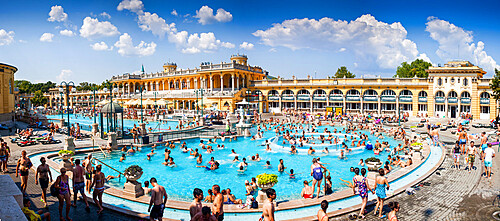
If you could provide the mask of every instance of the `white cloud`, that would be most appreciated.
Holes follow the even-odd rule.
[[[134,11],[130,10],[138,15],[138,26],[144,31],[151,31],[153,34],[162,38],[166,35],[169,42],[174,43],[182,53],[198,53],[203,52],[208,53],[213,52],[221,48],[233,48],[236,46],[232,43],[219,41],[212,32],[204,33],[196,33],[190,34],[186,31],[178,31],[175,23],[168,24],[165,19],[164,19],[155,13],[139,11]],[[142,2],[136,0],[140,2],[135,4],[143,7]],[[123,0],[120,4],[121,6],[123,2],[129,2],[129,0]],[[127,8],[122,7],[122,10]]]
[[[133,45],[133,42],[131,37],[128,33],[124,33],[114,45],[114,46],[118,48],[118,53],[123,56],[148,56],[154,54],[156,48],[156,44],[153,42],[149,43],[149,44],[142,41],[136,46]]]
[[[7,31],[3,29],[0,29],[0,46],[7,45],[11,44],[14,40],[14,35],[15,35],[14,31]]]
[[[254,48],[254,44],[246,42],[244,42],[238,46],[242,49],[248,50],[252,50]]]
[[[432,62],[428,56],[424,53],[420,54],[416,59],[421,59],[427,62],[432,63]]]
[[[277,49],[275,48],[271,48],[267,51],[272,52],[274,52],[272,53],[277,52]]]
[[[213,9],[207,6],[203,6],[198,10],[196,11],[196,15],[193,17],[198,18],[198,22],[202,24],[203,25],[209,24],[217,22],[228,22],[232,20],[232,14],[228,12],[221,8],[218,9],[216,14],[214,16],[213,11]]]
[[[117,7],[117,11],[121,11],[125,9],[136,13],[139,14],[143,12],[144,6],[141,0],[122,0]]]
[[[178,16],[178,14],[176,10],[174,8],[171,13],[171,15]]]
[[[71,37],[75,35],[75,33],[73,31],[66,29],[65,30],[61,30],[59,33],[62,35]]]
[[[108,47],[108,45],[104,42],[100,41],[102,42],[100,42],[93,44],[89,45],[91,46],[93,50],[100,51],[112,50],[114,48],[112,47]]]
[[[482,41],[478,41],[476,45],[473,40],[473,34],[471,31],[467,31],[462,28],[450,23],[450,22],[433,17],[429,17],[426,26],[426,31],[430,33],[430,37],[439,43],[439,47],[436,53],[442,60],[447,61],[458,58],[464,60],[468,60],[477,65],[483,68],[489,72],[493,72],[494,68],[500,69],[500,67],[495,60],[484,51],[485,46]]]
[[[87,38],[90,38],[106,36],[112,36],[120,34],[120,33],[116,27],[108,21],[104,21],[100,22],[97,18],[86,17],[83,21],[83,24],[80,30],[80,36]]]
[[[56,77],[57,81],[66,81],[70,78],[73,73],[72,71],[67,69],[63,69],[60,74]]]
[[[337,51],[339,52],[343,52],[347,50],[346,48],[341,48]]]
[[[364,61],[360,62],[367,67],[372,67],[371,63],[374,63],[381,68],[386,69],[397,67],[402,62],[407,61],[411,61],[416,58],[419,54],[415,43],[407,38],[407,30],[398,22],[390,24],[376,20],[372,15],[367,14],[360,17],[353,21],[334,20],[326,17],[318,20],[305,18],[288,20],[275,24],[270,28],[266,30],[259,30],[253,33],[253,35],[261,38],[262,43],[273,47],[282,46],[295,50],[301,49],[332,50],[337,51],[339,47],[353,52],[356,58]]]
[[[40,37],[40,41],[43,42],[52,42],[53,40],[54,34],[50,33],[45,33]]]
[[[107,14],[109,13],[103,12],[99,15],[102,17],[107,19],[111,19],[111,15]]]
[[[21,43],[27,43],[27,41],[25,40],[19,39],[21,40],[17,40]],[[0,43],[0,45],[1,45],[1,44]]]
[[[51,22],[55,22],[56,21],[58,22],[62,22],[66,21],[68,17],[67,13],[64,12],[64,10],[62,6],[55,5],[51,7],[51,11],[49,13],[49,17],[47,20]]]

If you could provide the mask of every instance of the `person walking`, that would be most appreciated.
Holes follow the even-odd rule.
[[[486,169],[485,174],[486,172],[486,177],[489,179],[491,179],[491,175],[492,161],[493,157],[495,157],[495,152],[491,144],[487,144],[487,148],[485,149],[483,153],[484,165]]]
[[[101,166],[100,164],[96,166],[96,171],[91,186],[90,184],[90,189],[94,188],[93,194],[93,198],[95,203],[98,207],[100,209],[96,212],[99,214],[102,213],[103,209],[102,204],[103,203],[102,196],[104,192],[105,189],[104,184],[106,180],[106,178],[105,174],[101,172],[102,168],[102,164]]]
[[[453,153],[454,161],[454,166],[456,169],[460,169],[460,160],[461,150],[459,142],[460,141],[456,141],[454,148],[452,149]]]
[[[59,205],[58,209],[59,209],[60,220],[66,220],[63,218],[62,211],[64,206],[64,202],[66,202],[66,218],[68,221],[72,221],[69,217],[70,207],[71,201],[70,196],[71,198],[71,193],[69,187],[69,178],[66,174],[66,168],[61,168],[60,171],[61,175],[58,176],[53,186],[57,189],[58,193],[57,197],[59,201]]]
[[[21,154],[21,158],[18,160],[16,168],[16,177],[19,177],[20,174],[21,178],[21,190],[24,195],[26,195],[26,191],[29,174],[29,171],[30,169],[33,165],[29,158],[25,155],[27,154],[25,150],[22,150]]]
[[[47,207],[47,202],[46,195],[47,189],[49,185],[49,180],[51,184],[52,180],[53,181],[50,169],[48,165],[47,166],[45,157],[41,157],[40,159],[41,165],[38,166],[36,171],[35,182],[36,185],[40,184],[42,191],[41,201],[44,203],[44,207]]]
[[[379,172],[379,176],[376,177],[374,190],[377,196],[377,203],[374,210],[374,215],[377,215],[377,209],[380,208],[378,212],[379,212],[379,218],[383,218],[386,217],[382,215],[383,208],[383,204],[386,197],[386,189],[389,190],[390,186],[385,175],[385,170],[381,168],[378,172]]]
[[[364,218],[365,209],[368,199],[368,191],[374,192],[370,187],[366,178],[364,175],[366,174],[366,169],[362,167],[361,174],[363,175],[359,175],[360,170],[358,169],[360,168],[355,168],[354,171],[355,175],[353,178],[353,182],[354,184],[353,188],[353,192],[356,193],[356,188],[358,191],[358,193],[362,200],[362,203],[360,212],[358,216],[360,218]]]
[[[75,166],[73,170],[73,176],[72,178],[73,182],[73,186],[74,202],[71,206],[76,207],[77,197],[79,191],[86,205],[85,211],[90,212],[90,210],[86,195],[85,194],[84,169],[80,165],[80,159],[76,159],[75,162]]]
[[[164,187],[158,184],[156,178],[150,178],[150,182],[153,187],[152,191],[151,192],[151,197],[148,209],[148,212],[150,212],[150,219],[151,221],[156,220],[162,220],[166,202],[167,202],[168,196]],[[152,209],[150,208],[153,207]]]
[[[85,171],[86,189],[86,191],[90,194],[92,194],[91,191],[92,180],[94,171],[92,170],[94,169],[92,165],[92,153],[88,154],[86,159],[83,161],[82,165]]]

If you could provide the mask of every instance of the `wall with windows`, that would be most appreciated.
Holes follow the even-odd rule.
[[[14,91],[14,75],[16,71],[17,73],[17,68],[13,66],[5,64],[0,63],[0,122],[8,121],[12,119],[15,104]]]

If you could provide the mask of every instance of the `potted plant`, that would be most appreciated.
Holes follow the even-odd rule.
[[[125,170],[124,175],[126,177],[127,181],[135,181],[139,179],[142,175],[143,174],[143,170],[140,166],[136,165],[131,165]]]
[[[379,159],[375,157],[370,157],[365,160],[365,163],[368,168],[369,171],[375,171],[379,169],[383,164],[380,159]]]
[[[413,150],[418,152],[423,148],[423,144],[421,143],[416,142],[412,144],[411,145],[411,146]]]
[[[66,161],[71,158],[74,154],[74,152],[70,150],[60,150],[58,153],[61,158],[65,161]]]
[[[263,190],[265,190],[271,188],[277,183],[278,183],[278,176],[274,174],[270,174],[262,173],[264,174],[257,175],[257,186]]]

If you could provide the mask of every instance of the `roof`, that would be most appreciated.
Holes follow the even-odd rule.
[[[101,109],[101,113],[123,113],[123,109],[118,103],[114,102],[112,104],[110,103],[104,105]]]

